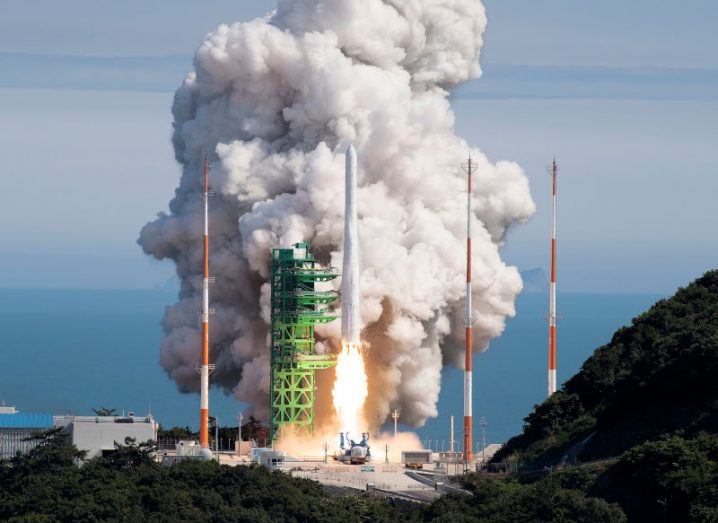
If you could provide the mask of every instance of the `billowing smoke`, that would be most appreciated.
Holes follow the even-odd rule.
[[[182,285],[178,303],[167,309],[162,325],[166,333],[161,349],[161,365],[183,391],[197,391],[199,381],[195,369],[200,353],[198,314],[201,305],[201,164],[206,154],[213,163],[209,181],[216,194],[211,201],[211,270],[217,281],[212,287],[211,350],[216,369],[211,382],[254,406],[257,415],[266,414],[268,388],[269,258],[271,249],[307,240],[320,260],[341,268],[344,200],[344,148],[352,142],[359,152],[358,205],[362,271],[361,276],[363,339],[368,341],[369,411],[384,416],[397,407],[403,422],[418,425],[436,414],[442,365],[463,366],[463,295],[465,287],[465,176],[459,164],[470,152],[480,168],[474,185],[474,303],[480,314],[475,339],[477,351],[502,332],[522,286],[518,270],[503,263],[498,251],[509,226],[527,220],[535,210],[526,178],[518,165],[508,162],[493,163],[454,134],[454,119],[447,91],[458,83],[480,76],[478,59],[487,16],[478,0],[280,0],[276,11],[262,19],[220,27],[207,36],[195,55],[195,69],[178,89],[173,106],[175,156],[184,169],[169,211],[144,227],[138,240],[146,253],[175,261]],[[319,329],[321,351],[336,351],[340,327],[337,321]]]

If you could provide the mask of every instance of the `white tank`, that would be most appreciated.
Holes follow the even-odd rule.
[[[213,455],[211,450],[208,448],[201,448],[198,453],[199,458],[203,461],[209,461],[213,459]]]
[[[352,447],[350,453],[351,458],[366,458],[367,454],[367,447],[359,446],[358,445]]]

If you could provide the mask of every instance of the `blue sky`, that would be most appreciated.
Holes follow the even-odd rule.
[[[560,182],[560,274],[564,291],[669,292],[714,265],[718,249],[713,225],[716,221],[717,163],[714,152],[718,137],[718,37],[711,22],[717,19],[718,4],[704,0],[683,3],[640,0],[591,3],[568,0],[486,0],[489,19],[484,56],[485,78],[462,86],[454,95],[458,132],[493,158],[517,160],[530,176],[539,211],[531,223],[511,232],[503,254],[522,269],[546,265],[550,186],[544,168],[556,154],[562,166]],[[231,1],[82,0],[13,2],[0,0],[0,172],[4,190],[0,195],[0,287],[56,287],[125,288],[162,286],[172,273],[172,266],[144,258],[135,242],[139,227],[166,206],[178,177],[169,141],[171,92],[190,68],[192,54],[204,35],[220,24],[262,15],[274,2],[253,0]]]

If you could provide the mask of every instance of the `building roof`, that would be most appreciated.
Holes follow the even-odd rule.
[[[50,414],[26,413],[16,413],[12,414],[0,414],[0,429],[5,428],[38,429],[44,429],[53,427],[53,416]]]

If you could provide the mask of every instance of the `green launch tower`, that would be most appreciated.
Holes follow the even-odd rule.
[[[270,440],[274,442],[283,426],[291,425],[298,431],[310,433],[314,430],[315,371],[332,367],[336,362],[332,355],[317,355],[314,351],[315,342],[314,329],[317,324],[330,322],[337,318],[329,312],[328,306],[339,298],[337,291],[317,291],[315,284],[332,280],[339,275],[334,268],[321,266],[311,254],[307,243],[297,243],[291,248],[273,250],[270,265],[271,303],[270,416]]]

